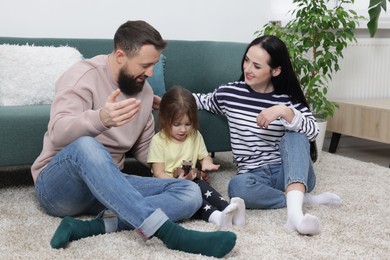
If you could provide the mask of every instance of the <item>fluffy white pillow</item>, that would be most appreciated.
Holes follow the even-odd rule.
[[[0,106],[7,106],[28,105],[43,104],[50,104],[54,96],[55,90],[55,83],[59,76],[64,72],[72,65],[83,58],[81,54],[76,48],[65,46],[61,47],[45,46],[23,45],[14,45],[4,44],[0,46]]]

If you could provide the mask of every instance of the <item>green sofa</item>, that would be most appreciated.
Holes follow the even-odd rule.
[[[175,85],[180,85],[194,92],[209,92],[216,88],[219,84],[238,79],[241,72],[240,65],[242,56],[247,45],[243,43],[203,41],[192,41],[168,40],[168,46],[163,53],[166,58],[164,70],[165,85],[167,89]],[[49,118],[50,105],[33,105],[29,106],[0,106],[0,167],[31,165],[39,154],[42,147],[43,135],[46,131]],[[85,59],[100,54],[109,54],[112,50],[113,44],[111,39],[81,39],[51,38],[26,38],[0,37],[0,44],[11,44],[43,46],[69,46],[77,48]],[[199,111],[201,131],[204,137],[207,148],[212,153],[230,150],[229,132],[227,122],[224,117],[203,111]]]

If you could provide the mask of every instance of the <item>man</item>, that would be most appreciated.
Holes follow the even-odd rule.
[[[128,21],[119,27],[114,37],[114,51],[109,55],[99,55],[91,59],[82,61],[74,65],[59,78],[56,84],[56,94],[51,107],[50,120],[44,139],[43,150],[32,166],[32,173],[36,188],[37,197],[41,205],[47,213],[54,216],[65,217],[57,229],[51,241],[51,247],[56,248],[65,247],[69,242],[88,236],[128,229],[134,229],[145,239],[155,236],[160,239],[171,249],[217,257],[222,257],[233,249],[237,237],[231,232],[201,232],[186,230],[173,221],[189,218],[201,206],[201,196],[198,186],[192,182],[174,179],[156,179],[124,174],[120,171],[123,167],[126,152],[130,151],[138,161],[145,163],[149,143],[154,133],[154,122],[152,114],[153,103],[159,103],[146,79],[153,75],[153,69],[166,45],[158,31],[144,21]],[[69,216],[85,214],[99,214],[98,218],[88,221],[81,221]]]

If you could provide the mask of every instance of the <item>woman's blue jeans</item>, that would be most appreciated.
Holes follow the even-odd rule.
[[[49,163],[40,174],[35,184],[37,198],[41,205],[48,214],[55,216],[73,216],[85,214],[97,214],[106,209],[116,215],[117,230],[136,228],[139,233],[145,238],[151,237],[168,218],[174,221],[190,218],[202,204],[202,198],[198,185],[190,181],[174,179],[161,179],[149,177],[143,177],[123,174],[113,161],[111,156],[102,144],[92,137],[81,137],[64,148],[52,158]]]
[[[246,208],[257,209],[272,209],[286,207],[286,201],[285,190],[289,184],[298,182],[304,184],[307,192],[313,191],[316,183],[316,178],[310,156],[310,146],[307,138],[304,134],[295,132],[287,132],[280,140],[279,147],[282,163],[268,165],[257,168],[245,173],[239,174],[233,177],[229,183],[228,188],[228,194],[230,198],[235,197],[241,197],[245,202]]]

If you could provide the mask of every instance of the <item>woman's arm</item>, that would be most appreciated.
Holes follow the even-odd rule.
[[[201,110],[205,110],[213,113],[220,114],[224,114],[219,106],[218,101],[216,94],[218,90],[219,89],[217,89],[212,92],[206,94],[202,93],[193,93],[193,95],[196,101],[198,109]]]

